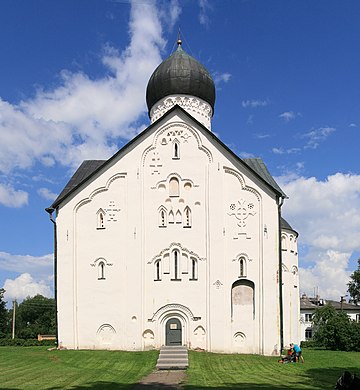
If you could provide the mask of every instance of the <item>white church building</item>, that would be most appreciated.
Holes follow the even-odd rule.
[[[230,353],[277,354],[283,345],[299,340],[299,295],[297,234],[281,216],[281,207],[286,196],[269,173],[263,161],[259,158],[241,159],[217,138],[210,128],[215,102],[215,84],[206,68],[183,50],[179,40],[177,50],[160,64],[149,80],[146,96],[151,124],[107,161],[93,160],[83,162],[47,212],[56,214],[55,229],[55,250],[59,344],[69,349],[102,349],[145,350],[168,345],[183,345],[193,349]]]

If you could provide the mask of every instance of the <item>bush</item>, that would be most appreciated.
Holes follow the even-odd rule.
[[[14,338],[16,339],[8,338],[4,338],[0,339],[0,346],[19,346],[23,347],[36,346],[56,346],[56,341],[54,340],[45,340],[39,341],[36,339],[26,339]]]

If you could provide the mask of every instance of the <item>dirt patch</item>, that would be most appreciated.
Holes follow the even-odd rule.
[[[162,389],[181,389],[182,385],[186,378],[186,370],[158,370],[160,371],[155,371],[142,379],[134,388],[134,390],[139,390]]]

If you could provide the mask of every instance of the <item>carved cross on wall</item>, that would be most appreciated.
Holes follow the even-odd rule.
[[[230,216],[234,216],[237,220],[237,225],[239,229],[238,235],[242,234],[246,234],[245,230],[247,226],[247,220],[249,216],[253,216],[257,213],[254,209],[255,205],[242,199],[238,201],[237,200],[237,204],[234,203],[230,204],[230,208],[231,212],[227,214]]]

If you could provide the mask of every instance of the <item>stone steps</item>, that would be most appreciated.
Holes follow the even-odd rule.
[[[161,346],[159,357],[157,361],[156,368],[159,370],[185,370],[188,366],[188,351],[186,347],[180,346]]]

